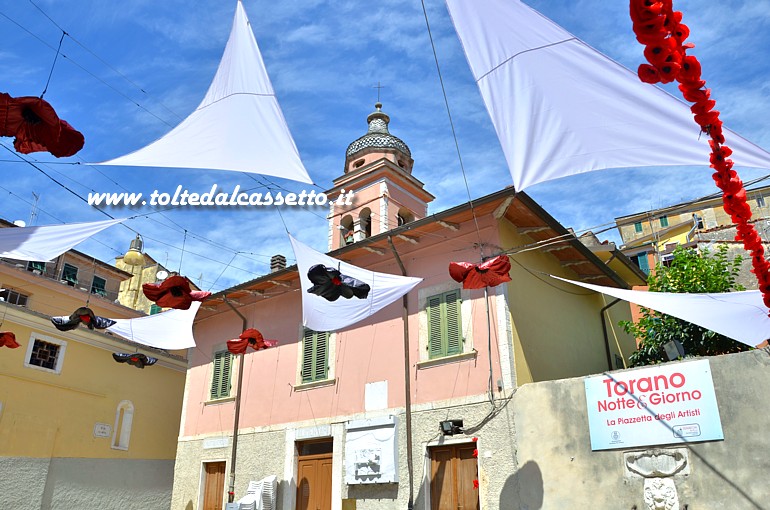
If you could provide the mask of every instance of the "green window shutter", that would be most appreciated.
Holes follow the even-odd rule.
[[[324,380],[328,378],[328,345],[330,334],[329,332],[317,332],[309,329],[305,329],[303,335],[303,347],[301,377],[303,383]]]
[[[329,332],[316,332],[315,336],[314,377],[314,380],[325,380],[328,376],[328,346]]]
[[[428,343],[429,359],[437,358],[455,354],[463,353],[463,343],[461,313],[461,299],[460,290],[454,290],[445,293],[429,297],[426,310],[428,321]]]
[[[301,372],[302,382],[313,382],[313,370],[314,366],[313,362],[314,356],[314,343],[313,339],[314,335],[313,331],[305,328],[303,336],[303,344],[302,367]]]
[[[641,233],[643,230],[642,224],[641,222],[638,222],[634,223],[635,232],[637,233]]]
[[[461,302],[459,290],[448,292],[444,295],[445,317],[445,323],[447,335],[447,354],[458,354],[462,353],[462,324],[460,318],[460,306]]]
[[[222,351],[215,353],[213,361],[213,371],[211,389],[210,395],[211,399],[215,399],[227,397],[230,395],[232,364],[233,357],[229,351]]]
[[[442,345],[442,331],[441,308],[441,295],[437,295],[429,297],[426,311],[428,320],[428,350],[430,359],[443,356],[444,352]]]
[[[668,227],[669,225],[668,217],[667,216],[664,216],[660,217],[660,223],[661,227]]]

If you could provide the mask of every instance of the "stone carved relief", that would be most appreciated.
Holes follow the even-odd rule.
[[[663,477],[670,477],[682,471],[687,465],[687,461],[686,450],[680,449],[653,449],[640,452],[625,453],[625,463],[628,470],[644,478]]]
[[[627,472],[631,477],[640,477],[644,479],[644,502],[647,510],[680,510],[677,490],[673,477],[677,475],[686,475],[689,471],[687,450],[682,448],[672,448],[670,449],[653,449],[636,452],[628,452],[624,454],[624,461]]]
[[[666,478],[646,478],[644,484],[644,502],[648,510],[680,510],[677,491],[673,480]]]

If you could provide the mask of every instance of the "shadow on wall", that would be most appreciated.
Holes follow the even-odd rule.
[[[390,484],[372,484],[350,485],[348,487],[348,498],[356,500],[361,499],[386,499],[397,500],[398,496],[398,484],[388,483]]]
[[[192,501],[188,501],[187,505],[185,506],[185,510],[193,510],[194,508],[193,503]]]
[[[543,503],[543,481],[542,474],[539,467],[535,461],[527,461],[524,465],[506,480],[500,495],[499,509],[503,510],[506,509],[519,508],[526,510],[541,510]],[[515,504],[518,498],[518,505]]]

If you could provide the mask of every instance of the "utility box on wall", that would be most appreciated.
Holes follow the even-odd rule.
[[[345,456],[345,482],[350,485],[359,484],[398,483],[398,433],[397,428],[398,420],[396,416],[390,415],[385,417],[363,420],[355,420],[347,422],[346,427]]]

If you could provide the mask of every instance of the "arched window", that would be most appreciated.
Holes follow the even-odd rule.
[[[414,214],[406,208],[402,207],[398,210],[397,217],[397,226],[401,226],[414,220]]]
[[[354,232],[353,217],[350,215],[345,215],[341,220],[340,224],[341,236],[342,240],[341,245],[344,246],[354,243]]]
[[[368,207],[363,209],[362,209],[359,215],[359,221],[361,230],[365,238],[371,237],[372,233],[371,216],[371,211]]]
[[[132,402],[128,400],[124,400],[118,404],[116,412],[115,424],[113,430],[112,449],[128,450],[129,445],[134,409]]]

